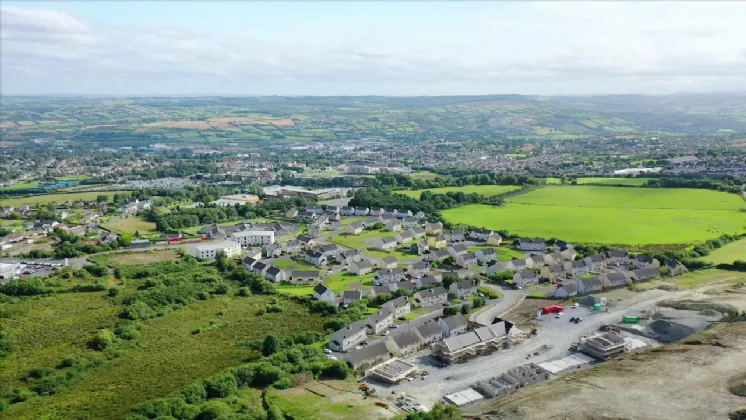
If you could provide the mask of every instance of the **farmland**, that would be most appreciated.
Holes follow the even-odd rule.
[[[64,194],[58,194],[40,195],[8,199],[0,200],[0,206],[15,206],[44,204],[52,202],[79,201],[95,201],[99,195],[104,195],[111,196],[115,194],[130,194],[126,191],[103,191],[101,192],[87,192]]]
[[[104,224],[103,227],[110,230],[121,233],[133,233],[137,232],[144,233],[155,231],[156,226],[155,223],[149,222],[144,220],[140,217],[132,216],[134,217],[121,218],[113,222]]]
[[[609,185],[632,186],[644,186],[650,178],[611,178],[589,177],[586,178],[578,178],[578,184],[598,184]]]
[[[738,241],[733,242],[713,251],[710,255],[701,258],[701,260],[716,264],[726,263],[728,264],[732,263],[736,260],[746,260],[746,238]]]
[[[502,208],[485,205],[471,205],[444,211],[443,215],[449,222],[475,225],[496,230],[504,229],[525,236],[559,237],[569,241],[582,242],[637,245],[650,244],[681,244],[713,238],[723,234],[746,231],[746,213],[739,210],[746,206],[742,199],[735,195],[706,190],[593,187],[588,186],[566,187],[544,187],[525,194],[508,198],[508,203]]]
[[[499,195],[518,190],[521,188],[513,185],[468,185],[468,186],[436,188],[424,190],[397,191],[398,194],[403,194],[418,200],[422,192],[429,191],[433,193],[442,194],[453,192],[462,192],[466,194],[476,193],[487,196]]]

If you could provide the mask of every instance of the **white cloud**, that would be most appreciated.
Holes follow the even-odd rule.
[[[452,26],[439,21],[423,21],[404,26],[376,22],[353,33],[326,28],[334,37],[297,33],[268,36],[268,40],[244,38],[243,34],[218,34],[166,23],[120,27],[89,22],[56,10],[2,7],[2,87],[4,93],[199,93],[203,92],[281,94],[460,94],[499,93],[564,94],[603,93],[662,93],[683,90],[746,90],[746,3],[694,3],[528,2],[501,15],[485,16],[470,12],[466,3],[463,15],[452,16]]]

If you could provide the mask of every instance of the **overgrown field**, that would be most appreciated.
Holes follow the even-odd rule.
[[[130,192],[124,191],[98,191],[94,192],[87,192],[64,194],[58,194],[40,195],[0,200],[0,206],[16,206],[42,204],[53,202],[80,201],[94,201],[98,196],[103,195],[111,196],[118,193],[123,194],[127,194]]]
[[[103,227],[110,230],[121,233],[136,233],[134,232],[146,233],[151,231],[155,231],[156,227],[155,223],[146,221],[139,217],[134,216],[130,217],[122,218],[113,222],[104,224]]]
[[[733,242],[713,251],[708,256],[700,258],[704,261],[716,264],[726,263],[730,264],[737,260],[746,260],[746,238],[738,241]]]
[[[468,186],[452,187],[446,187],[421,190],[409,190],[397,191],[398,194],[403,194],[418,200],[422,192],[427,191],[437,194],[444,194],[450,192],[462,192],[466,194],[476,193],[487,196],[499,195],[514,191],[519,190],[520,186],[510,185],[466,185]]]
[[[726,233],[745,232],[746,228],[746,202],[736,195],[707,190],[577,186],[553,186],[506,198],[507,204],[501,208],[485,205],[470,205],[443,211],[444,218],[452,223],[460,223],[498,230],[505,230],[525,236],[556,237],[571,241],[583,242],[638,245],[645,244],[682,244],[714,238]]]
[[[578,178],[578,184],[599,184],[610,185],[633,186],[642,186],[646,184],[649,178],[609,178],[591,177],[586,178]]]

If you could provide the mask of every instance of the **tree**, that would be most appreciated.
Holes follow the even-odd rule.
[[[100,351],[104,350],[109,347],[114,343],[115,339],[115,335],[111,330],[107,329],[102,329],[97,332],[90,343],[93,348]]]
[[[96,197],[96,201],[99,203],[106,203],[108,200],[108,196],[106,195],[99,195]]]
[[[447,277],[443,278],[442,283],[443,287],[447,290],[449,290],[451,284],[458,282],[458,277],[452,276],[445,276]]]
[[[470,311],[471,307],[472,306],[466,303],[463,303],[461,306],[461,310],[460,310],[463,315],[467,315]]]
[[[227,270],[229,263],[229,261],[227,255],[224,251],[219,251],[216,256],[215,261],[216,267],[217,267],[219,271],[223,272]]]
[[[281,344],[278,338],[273,335],[268,335],[265,339],[263,344],[262,351],[263,355],[266,357],[278,352],[280,349]]]

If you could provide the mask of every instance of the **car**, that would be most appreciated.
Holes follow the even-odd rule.
[[[329,349],[327,348],[323,350],[325,354],[332,354],[332,351]]]
[[[577,318],[575,317],[571,317],[569,321],[571,322],[575,322]]]
[[[583,322],[583,318],[578,317],[576,320],[576,323],[580,323]]]
[[[326,274],[333,274],[333,270],[327,270]]]
[[[555,318],[557,318],[558,319],[563,317],[564,315],[564,313],[562,312],[560,312],[556,314]]]
[[[579,307],[579,303],[575,303],[571,306],[574,310],[574,308],[578,308]]]
[[[384,331],[382,335],[387,336],[389,333],[388,329],[387,331]]]
[[[394,329],[400,327],[397,324],[393,324],[389,326],[389,328]]]
[[[327,355],[327,358],[331,360],[337,360],[337,357],[332,355]]]

